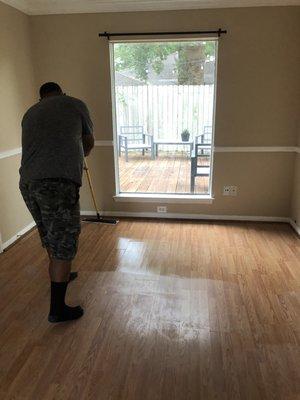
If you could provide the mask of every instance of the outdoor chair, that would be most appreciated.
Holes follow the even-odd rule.
[[[195,177],[205,177],[210,175],[210,159],[211,155],[212,135],[212,130],[210,126],[205,126],[203,134],[196,136],[194,146],[193,152],[191,158],[191,192],[194,193],[195,187]],[[203,162],[204,157],[209,160],[203,165]]]
[[[151,153],[151,158],[154,159],[154,153],[153,136],[148,134],[144,133],[144,129],[143,126],[120,126],[120,133],[118,139],[118,147],[119,155],[120,157],[123,149],[125,153],[125,159],[128,163],[128,154],[130,150],[141,150],[143,155],[145,155],[145,151],[149,150]]]
[[[204,126],[203,132],[201,135],[195,136],[195,139],[194,148],[196,144],[211,145],[212,141],[212,126]],[[207,151],[207,149],[203,148],[202,147],[201,152],[202,156],[210,156],[210,151]]]

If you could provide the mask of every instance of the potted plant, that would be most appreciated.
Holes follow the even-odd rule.
[[[189,131],[186,129],[181,133],[181,135],[182,141],[185,142],[189,141],[190,135]]]

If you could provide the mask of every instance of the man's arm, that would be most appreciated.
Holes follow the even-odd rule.
[[[89,111],[86,105],[82,102],[81,101],[81,105],[82,127],[82,139],[84,154],[84,156],[88,156],[93,148],[94,146],[93,124],[90,117]]]
[[[94,146],[94,137],[92,133],[91,134],[87,134],[83,135],[82,140],[84,152],[84,155],[85,157],[89,155]]]

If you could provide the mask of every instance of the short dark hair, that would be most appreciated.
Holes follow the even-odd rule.
[[[62,93],[62,89],[61,88],[57,83],[53,82],[46,82],[48,83],[44,83],[40,88],[39,92],[41,99],[50,93],[56,92],[58,93]]]

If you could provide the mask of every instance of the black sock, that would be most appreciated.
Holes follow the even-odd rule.
[[[51,285],[51,298],[50,311],[50,315],[60,315],[63,313],[65,305],[65,296],[68,284],[68,282],[53,282],[52,280]]]
[[[71,307],[65,304],[65,298],[68,282],[51,282],[51,297],[50,310],[48,318],[49,322],[60,322],[77,319],[81,317],[84,313],[83,309],[79,306]]]

